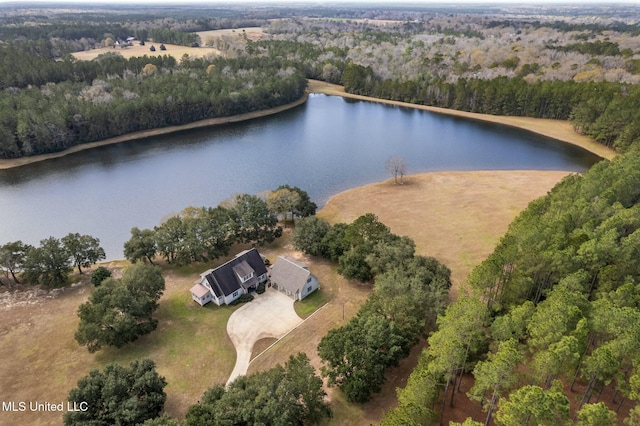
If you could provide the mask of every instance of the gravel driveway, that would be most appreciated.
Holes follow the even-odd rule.
[[[236,349],[237,357],[235,366],[226,385],[231,383],[237,376],[245,374],[250,362],[252,349],[256,341],[265,338],[280,338],[303,321],[295,312],[293,306],[294,300],[274,289],[270,288],[261,295],[255,294],[254,300],[246,304],[234,312],[230,317],[227,324],[227,331]]]

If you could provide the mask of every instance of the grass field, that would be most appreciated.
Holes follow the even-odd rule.
[[[121,55],[125,58],[137,57],[146,55],[149,56],[156,56],[169,55],[174,57],[179,61],[185,53],[191,57],[203,57],[209,55],[220,55],[220,50],[210,47],[198,47],[196,48],[164,43],[167,50],[163,51],[159,50],[160,43],[147,42],[145,46],[141,46],[136,43],[132,46],[124,48],[115,47],[107,47],[72,53],[74,57],[79,60],[93,60],[99,55],[105,53],[117,53]],[[151,45],[155,45],[156,51],[152,52],[149,50]]]

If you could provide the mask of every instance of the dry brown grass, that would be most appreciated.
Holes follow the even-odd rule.
[[[159,49],[161,43],[147,42],[145,46],[141,46],[135,41],[133,45],[125,48],[115,47],[106,47],[94,49],[86,51],[77,52],[72,54],[76,59],[88,61],[95,59],[98,55],[106,53],[116,53],[121,55],[125,58],[148,56],[160,56],[167,55],[172,56],[179,61],[185,53],[191,57],[203,57],[209,55],[218,55],[222,54],[219,50],[211,47],[191,47],[164,43],[167,50],[163,51]],[[156,49],[155,53],[150,51],[152,44]]]
[[[570,172],[554,171],[475,171],[471,172],[448,172],[428,173],[406,177],[404,185],[397,185],[391,180],[349,190],[332,197],[319,215],[333,223],[342,222],[349,223],[364,213],[372,212],[396,234],[409,236],[415,241],[417,253],[435,257],[452,269],[453,288],[451,294],[455,298],[462,284],[473,267],[489,255],[516,215],[527,206],[530,201],[543,195]]]
[[[223,37],[245,37],[253,41],[256,41],[261,39],[263,35],[263,29],[259,27],[244,27],[244,28],[201,31],[197,33],[201,40],[204,46],[211,44],[213,39]]]

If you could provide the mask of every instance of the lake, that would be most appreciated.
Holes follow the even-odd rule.
[[[50,236],[61,237],[71,232],[94,235],[100,239],[109,259],[122,258],[123,243],[129,239],[131,227],[152,228],[169,215],[189,206],[214,206],[236,193],[256,194],[286,184],[303,188],[320,207],[334,194],[349,188],[389,178],[384,165],[389,156],[404,158],[409,173],[451,170],[564,170],[582,172],[598,161],[598,157],[580,148],[512,128],[412,109],[322,95],[311,95],[306,104],[274,116],[212,128],[195,130],[103,147],[13,169],[0,171],[0,244],[19,239],[33,245]]]

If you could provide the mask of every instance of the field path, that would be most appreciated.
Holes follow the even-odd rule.
[[[254,344],[259,340],[265,338],[279,338],[303,322],[293,308],[294,300],[274,289],[269,288],[263,295],[256,295],[253,301],[244,305],[232,314],[227,324],[227,331],[236,349],[237,355],[235,366],[227,382],[227,386],[239,376],[246,373],[251,359],[251,355]]]

